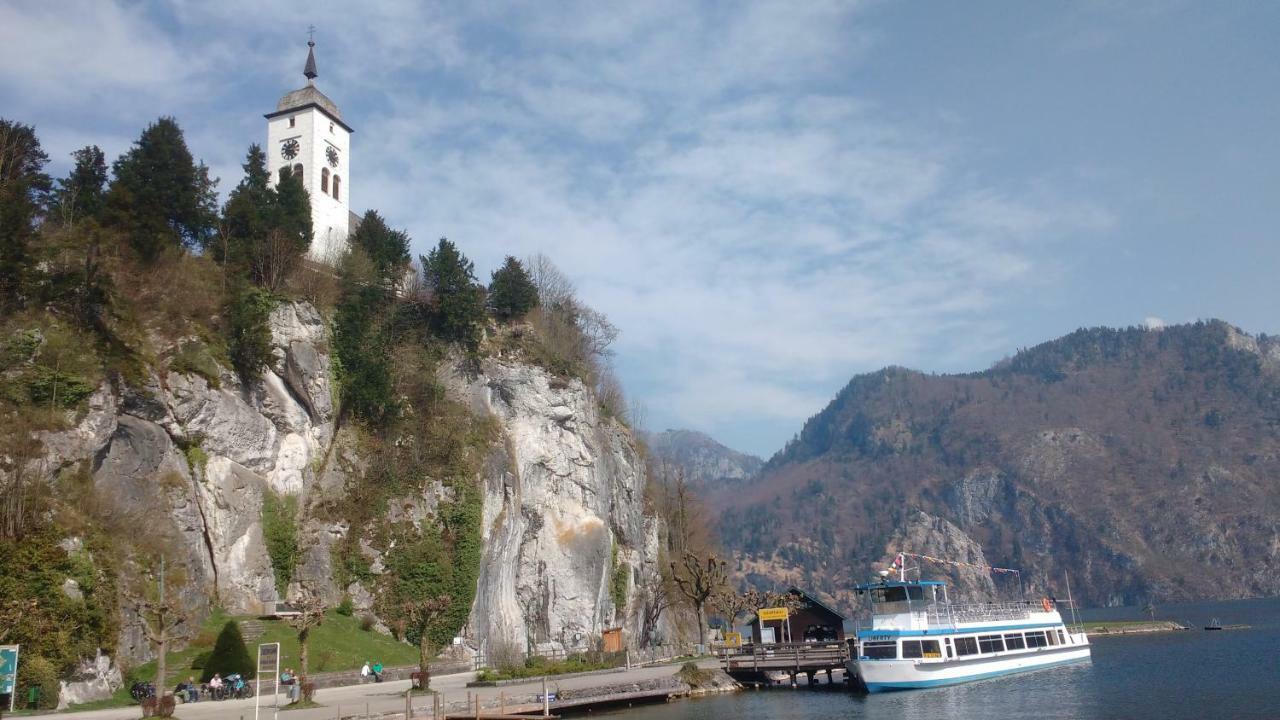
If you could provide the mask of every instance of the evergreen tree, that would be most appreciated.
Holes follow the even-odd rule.
[[[239,672],[247,681],[255,676],[255,666],[236,621],[230,620],[224,625],[217,638],[214,647],[204,665],[200,682],[208,682],[216,672],[223,677]]]
[[[406,232],[391,229],[376,211],[369,209],[362,218],[356,231],[351,237],[351,244],[361,248],[373,264],[379,281],[388,286],[398,281],[410,259],[409,247],[410,239]]]
[[[291,171],[282,174],[277,186],[276,204],[274,216],[275,225],[288,243],[288,248],[296,257],[301,258],[309,250],[314,234],[311,219],[311,209],[309,193],[305,189],[301,175],[294,175]]]
[[[59,186],[54,193],[50,216],[67,225],[99,216],[105,206],[105,188],[108,177],[104,153],[97,145],[85,147],[72,153],[75,165],[70,174],[57,182]]]
[[[421,258],[424,282],[431,295],[429,322],[433,333],[446,340],[461,342],[470,346],[478,342],[478,328],[484,317],[484,288],[476,283],[473,271],[473,263],[460,253],[456,246],[445,238],[441,238],[437,246],[426,256]]]
[[[0,118],[0,306],[20,300],[25,275],[31,263],[31,244],[44,200],[50,188],[50,180],[43,170],[48,160],[32,127]]]
[[[269,317],[276,300],[265,290],[245,283],[232,292],[227,313],[230,333],[229,348],[232,362],[242,378],[248,381],[255,380],[261,376],[262,370],[271,360],[271,332],[269,324]]]
[[[125,232],[132,247],[146,260],[155,260],[165,249],[205,243],[216,222],[215,180],[209,179],[207,167],[194,161],[185,141],[182,131],[173,118],[163,117],[146,129],[132,148],[114,163],[115,180],[108,191],[107,208],[110,222]]]
[[[488,299],[490,308],[496,317],[503,319],[510,319],[522,317],[539,304],[539,298],[537,289],[520,261],[508,255],[503,266],[492,273]]]
[[[299,178],[286,167],[276,188],[271,187],[265,156],[259,145],[250,145],[243,168],[246,174],[229,196],[224,210],[222,230],[223,237],[211,247],[214,257],[247,274],[257,284],[274,291],[280,287],[309,247],[312,234],[309,197]]]
[[[265,154],[256,143],[249,147],[245,162],[242,166],[246,175],[230,193],[223,214],[224,245],[214,242],[210,248],[216,260],[244,267],[249,265],[253,245],[266,235],[271,225],[271,217],[275,203],[275,193],[270,184]]]

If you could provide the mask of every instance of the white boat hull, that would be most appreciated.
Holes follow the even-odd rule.
[[[1047,647],[1028,652],[1009,652],[981,658],[948,660],[940,662],[907,659],[881,660],[858,659],[851,663],[853,672],[859,676],[869,693],[935,687],[956,684],[1083,661],[1090,658],[1090,646],[1080,645]]]

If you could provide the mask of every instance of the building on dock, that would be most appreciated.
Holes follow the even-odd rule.
[[[763,622],[757,617],[750,623],[752,642],[757,645],[790,642],[841,642],[845,641],[844,616],[822,602],[813,595],[793,585],[787,592],[793,598],[792,609],[787,620],[769,620]]]

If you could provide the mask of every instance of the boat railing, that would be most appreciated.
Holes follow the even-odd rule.
[[[1005,602],[948,604],[940,603],[927,605],[924,613],[930,626],[954,626],[960,623],[985,622],[1015,620],[1023,620],[1029,618],[1033,606],[1038,608],[1040,604],[1027,601],[1009,601]]]

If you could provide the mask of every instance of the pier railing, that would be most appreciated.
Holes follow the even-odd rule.
[[[738,648],[721,648],[717,650],[725,670],[730,673],[778,671],[813,672],[842,668],[849,659],[849,645],[842,641],[748,644]]]

